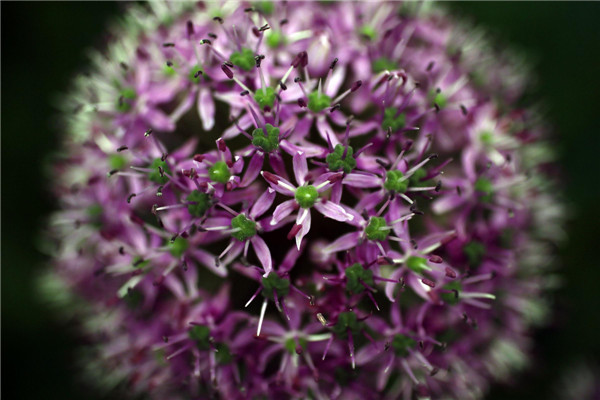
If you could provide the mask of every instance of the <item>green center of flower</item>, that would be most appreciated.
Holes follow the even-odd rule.
[[[358,294],[362,293],[365,289],[361,281],[365,284],[369,286],[374,286],[373,276],[373,272],[371,270],[363,268],[361,264],[356,263],[351,266],[345,270],[346,282],[346,287],[348,291],[354,294]]]
[[[320,112],[331,105],[332,99],[327,95],[323,93],[318,93],[320,92],[316,91],[308,94],[308,103],[307,105],[310,110],[316,113]]]
[[[297,188],[295,194],[295,199],[299,206],[303,208],[308,208],[312,207],[315,203],[318,197],[318,192],[316,188],[310,184],[306,186],[302,186]]]
[[[183,255],[188,248],[189,246],[189,242],[184,238],[180,236],[170,243],[169,247],[170,247],[169,251],[174,257],[179,258]]]
[[[149,173],[148,178],[151,181],[162,185],[168,182],[168,178],[165,174],[171,174],[171,171],[166,162],[159,158],[155,158],[149,167],[152,171]],[[161,175],[161,168],[163,172]]]
[[[479,138],[482,144],[483,144],[486,146],[491,146],[493,143],[493,133],[489,131],[484,131],[480,133]]]
[[[482,260],[486,253],[486,248],[484,244],[478,241],[472,241],[468,243],[462,248],[464,253],[468,259],[469,265],[475,267],[479,266]]]
[[[451,281],[442,287],[442,289],[440,292],[440,296],[444,302],[450,305],[456,305],[459,301],[459,294],[462,289],[462,285],[457,281]]]
[[[268,47],[272,48],[276,48],[285,43],[285,37],[281,31],[269,30],[267,35],[265,36],[265,40]]]
[[[405,193],[408,187],[408,180],[402,180],[403,176],[404,176],[402,172],[397,170],[387,171],[386,178],[384,184],[384,188],[387,190],[399,193]]]
[[[244,70],[249,71],[254,67],[255,63],[255,57],[254,53],[251,49],[247,48],[242,48],[241,52],[235,52],[230,56],[230,60],[234,65],[239,67]]]
[[[410,185],[411,186],[430,186],[431,181],[421,181],[426,175],[427,177],[427,171],[422,168],[418,168],[409,179]]]
[[[111,170],[119,170],[125,167],[127,161],[125,157],[119,154],[111,154],[108,159],[108,163],[110,167]]]
[[[200,83],[203,70],[197,65],[195,65],[195,66],[191,68],[188,74],[188,78],[190,82],[197,84]]]
[[[344,154],[345,147],[338,143],[335,147],[333,152],[327,155],[326,160],[330,171],[335,171],[342,170],[346,173],[350,173],[356,166],[356,161],[353,156],[353,148],[350,146],[348,146],[345,157]]]
[[[142,269],[147,266],[150,262],[149,260],[145,260],[142,258],[138,256],[139,257],[135,257],[132,261],[132,265],[133,267],[138,269]]]
[[[227,162],[221,161],[217,161],[209,170],[209,176],[212,181],[220,183],[227,183],[231,175],[229,168],[226,163]]]
[[[262,277],[262,284],[263,288],[262,293],[264,297],[269,299],[274,300],[274,294],[275,292],[280,300],[289,293],[290,280],[281,278],[275,273],[271,273],[266,277]]]
[[[409,337],[405,336],[401,334],[394,335],[392,342],[392,347],[394,350],[395,354],[401,357],[405,357],[409,355],[408,348],[412,348],[416,345],[416,341]]]
[[[186,197],[186,201],[195,203],[193,204],[188,204],[187,208],[189,213],[193,216],[198,217],[202,217],[210,207],[210,198],[208,194],[197,191],[199,190],[194,190]]]
[[[279,128],[273,126],[267,123],[266,125],[267,135],[265,136],[264,130],[260,128],[255,129],[252,134],[253,139],[252,140],[252,144],[262,149],[266,152],[270,152],[277,149],[279,145]]]
[[[367,25],[363,25],[359,30],[360,35],[371,41],[375,40],[377,36],[377,32],[375,28],[371,26]]]
[[[430,98],[432,99],[432,103],[433,105],[437,105],[440,109],[444,108],[447,104],[448,100],[446,96],[441,91],[437,90],[436,91],[432,91],[430,94]]]
[[[130,110],[132,106],[133,101],[137,96],[136,91],[132,88],[124,88],[119,94],[117,101],[116,107],[118,111],[122,112],[126,112]]]
[[[427,264],[427,262],[425,258],[414,256],[410,256],[406,261],[405,266],[418,274],[423,274],[423,272],[431,270],[431,269]]]
[[[256,8],[265,14],[272,14],[274,10],[274,3],[271,1],[259,1],[255,3],[254,3]]]
[[[396,116],[398,109],[393,107],[389,107],[384,110],[384,118],[382,124],[382,129],[386,132],[391,128],[391,132],[396,132],[404,127],[406,118],[404,112]]]
[[[93,226],[99,229],[102,225],[102,217],[103,209],[101,205],[99,204],[94,204],[87,208],[86,212],[89,219],[89,223]]]
[[[175,69],[175,65],[173,63],[169,63],[169,64],[164,65],[163,70],[164,74],[169,77],[175,76],[177,72]]]
[[[206,350],[210,349],[210,330],[207,326],[201,325],[194,325],[188,332],[189,337],[195,342],[199,350]]]
[[[475,182],[474,187],[475,191],[481,194],[480,200],[483,202],[489,202],[492,200],[493,192],[493,186],[492,182],[488,179],[484,178],[480,178]]]
[[[360,329],[360,325],[357,317],[355,313],[351,311],[346,312],[339,313],[338,319],[336,323],[332,329],[338,336],[343,337],[347,336],[347,331],[350,330],[353,334],[357,333]]]
[[[233,237],[240,241],[244,241],[252,237],[256,234],[256,222],[249,219],[243,214],[239,214],[231,220],[231,227],[237,230],[231,233],[232,237]]]
[[[294,338],[289,338],[285,341],[284,345],[286,350],[291,354],[296,354],[298,344],[300,348],[304,350],[306,349],[307,341],[305,338],[298,338],[297,343]]]
[[[218,343],[215,345],[216,351],[216,359],[217,363],[222,364],[228,364],[232,362],[233,358],[233,357],[229,348],[226,344],[222,343]]]
[[[398,69],[398,67],[397,63],[389,59],[384,57],[381,57],[373,61],[372,65],[372,69],[374,73],[379,73],[388,70],[390,71]]]
[[[258,89],[255,94],[254,98],[262,110],[266,107],[272,109],[274,105],[275,97],[275,92],[273,88],[269,87],[262,89]]]
[[[366,235],[369,240],[385,240],[389,233],[389,229],[382,229],[384,228],[388,228],[385,219],[382,217],[371,217],[365,230]]]

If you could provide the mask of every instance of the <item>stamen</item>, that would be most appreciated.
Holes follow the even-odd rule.
[[[191,39],[195,32],[194,31],[194,26],[192,21],[188,20],[186,24],[186,28],[187,34],[188,39]]]
[[[317,313],[316,316],[319,321],[323,326],[327,326],[327,321],[323,315],[321,314],[323,313]]]
[[[279,312],[283,312],[282,311],[278,297],[277,292],[277,290],[273,290],[273,294],[274,300],[276,307]]]
[[[441,257],[437,255],[430,255],[429,260],[430,262],[438,264],[442,263],[443,261],[442,257]]]
[[[287,235],[287,238],[288,240],[292,240],[302,228],[302,224],[294,224],[294,225]]]
[[[424,284],[431,287],[431,288],[435,288],[436,284],[433,281],[426,278],[424,278],[420,281]]]
[[[262,326],[266,310],[268,302],[269,301],[265,298],[262,304],[260,314],[257,330],[257,334],[256,335],[257,337],[260,336],[260,333]]]
[[[323,357],[322,355],[322,360],[324,361],[331,345],[333,341],[334,337],[335,336],[331,335],[328,341],[324,350]],[[318,317],[321,314],[317,314]],[[325,325],[324,323],[323,325]]]
[[[221,66],[221,68],[222,70],[229,79],[233,79],[234,75],[232,70],[224,63]]]
[[[419,163],[415,166],[408,170],[400,180],[401,181],[403,181],[409,179],[415,172],[426,164],[431,160],[438,158],[437,154],[432,154],[424,160]]]
[[[347,90],[341,94],[332,101],[332,103],[338,103],[342,100],[349,94],[357,90],[361,87],[363,81],[359,80],[352,84],[350,89]]]
[[[331,64],[324,84],[324,91],[327,92],[328,86],[331,79],[333,73],[333,69],[334,69],[338,61],[338,58],[336,57]]]
[[[348,339],[348,343],[351,361],[352,365],[352,369],[355,369],[356,365],[355,364],[354,349],[354,345],[353,340],[352,333],[350,329],[347,329]]]
[[[402,193],[398,193],[399,196],[410,204],[412,205],[414,202],[409,197]]]
[[[366,291],[367,295],[375,306],[378,311],[380,311],[380,309],[375,299],[370,291]],[[363,286],[366,286],[366,284],[364,284],[361,280],[361,284],[363,284]]]

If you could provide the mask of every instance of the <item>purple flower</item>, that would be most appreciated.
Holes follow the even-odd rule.
[[[342,2],[327,4],[304,2],[211,3],[205,4],[155,2],[131,8],[125,27],[113,33],[114,39],[88,75],[80,78],[65,107],[68,123],[62,158],[55,164],[54,185],[61,208],[51,218],[53,269],[45,284],[50,297],[77,316],[92,346],[88,362],[96,382],[122,382],[129,392],[157,399],[222,398],[480,398],[492,380],[503,378],[525,363],[533,315],[543,320],[546,266],[552,264],[547,243],[560,239],[561,206],[545,167],[551,160],[538,116],[519,107],[524,79],[504,63],[477,63],[486,54],[462,27],[445,15],[414,3]]]

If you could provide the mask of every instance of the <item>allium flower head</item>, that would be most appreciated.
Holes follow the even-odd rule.
[[[541,123],[534,112],[519,107],[524,81],[511,67],[511,58],[493,53],[475,31],[465,29],[443,14],[422,3],[348,2],[170,3],[154,2],[130,9],[104,52],[95,55],[93,71],[79,78],[65,106],[68,122],[63,157],[56,164],[54,186],[62,208],[52,218],[51,230],[56,242],[53,275],[46,281],[51,297],[74,310],[93,346],[87,361],[96,381],[120,382],[129,391],[157,399],[271,399],[480,398],[492,380],[504,378],[526,362],[529,326],[545,312],[541,295],[550,254],[547,243],[558,238],[560,210],[545,176],[550,159]]]

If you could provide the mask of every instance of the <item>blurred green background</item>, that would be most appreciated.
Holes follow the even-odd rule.
[[[36,243],[45,217],[52,209],[54,204],[47,192],[42,162],[57,147],[59,131],[54,121],[56,111],[53,104],[56,95],[65,90],[71,78],[86,65],[85,49],[102,46],[103,32],[109,19],[122,11],[125,3],[61,2],[2,2],[2,273],[2,323],[3,393],[6,399],[99,399],[98,395],[77,382],[74,349],[81,344],[68,327],[57,324],[33,290],[33,278],[44,266],[45,258],[38,252]],[[597,163],[600,150],[600,31],[597,24],[600,13],[600,3],[534,2],[457,2],[444,4],[459,15],[471,19],[494,34],[501,43],[517,47],[533,59],[537,86],[533,94],[544,102],[547,118],[556,128],[555,134],[565,177],[563,190],[573,213],[566,227],[570,241],[559,253],[562,264],[563,287],[555,294],[554,316],[550,326],[535,333],[535,359],[532,368],[509,385],[496,385],[488,399],[553,399],[552,384],[576,359],[600,360],[599,316],[600,312],[600,270],[597,243],[600,238],[600,187]]]

